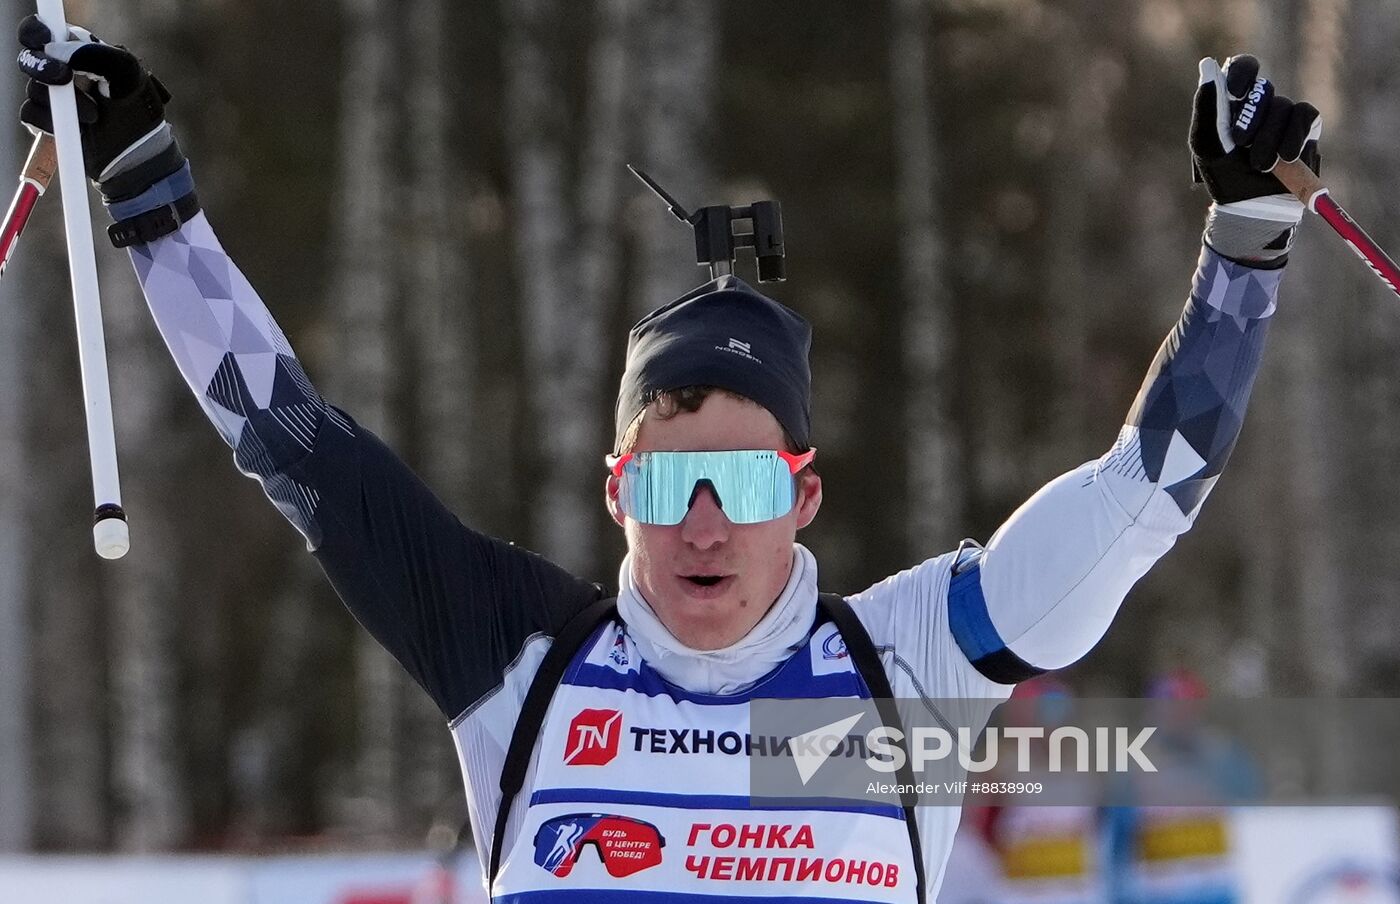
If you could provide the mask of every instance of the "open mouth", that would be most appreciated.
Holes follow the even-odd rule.
[[[730,592],[737,579],[734,574],[716,574],[699,573],[678,575],[680,588],[685,595],[696,600],[715,600],[723,597]]]

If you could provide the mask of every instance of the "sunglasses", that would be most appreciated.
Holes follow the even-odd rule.
[[[624,513],[643,524],[676,526],[685,518],[702,483],[710,487],[726,517],[735,524],[755,524],[775,519],[790,513],[796,501],[796,474],[811,463],[817,450],[810,449],[802,453],[771,450],[638,452],[606,457],[606,463],[619,482],[619,504]]]
[[[553,818],[541,824],[534,839],[536,864],[558,877],[568,877],[585,845],[593,844],[608,874],[615,878],[621,878],[659,864],[665,841],[656,826],[644,821],[628,817],[595,813],[591,814],[572,814]]]

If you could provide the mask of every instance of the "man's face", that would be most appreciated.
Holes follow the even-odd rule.
[[[758,623],[784,588],[791,572],[795,532],[812,521],[822,500],[820,477],[810,472],[799,478],[796,504],[789,513],[775,520],[753,524],[734,524],[728,520],[711,490],[702,488],[681,524],[671,526],[644,524],[624,515],[619,506],[617,477],[607,478],[607,506],[615,521],[625,529],[632,562],[633,579],[664,625],[685,645],[702,650],[722,649],[738,641]],[[769,411],[755,403],[713,392],[695,412],[680,412],[666,420],[654,416],[649,408],[644,414],[634,451],[706,451],[784,448],[783,429]]]

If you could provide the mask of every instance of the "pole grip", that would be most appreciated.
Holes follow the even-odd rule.
[[[1319,177],[1305,164],[1300,161],[1279,161],[1271,172],[1282,184],[1310,210],[1316,213],[1315,200],[1318,195],[1326,190]]]
[[[46,191],[57,171],[58,166],[56,144],[52,134],[41,132],[34,140],[20,178],[35,185],[41,195]]]
[[[41,132],[34,140],[26,163],[20,175],[18,188],[4,219],[0,224],[0,277],[4,273],[37,202],[49,185],[57,166],[54,142],[51,135]]]

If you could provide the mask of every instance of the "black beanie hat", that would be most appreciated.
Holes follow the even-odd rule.
[[[735,276],[722,276],[653,311],[637,323],[629,333],[626,363],[617,401],[614,452],[618,452],[626,429],[657,393],[692,386],[715,386],[748,398],[770,411],[800,449],[810,448],[810,326],[798,313],[759,293]]]

